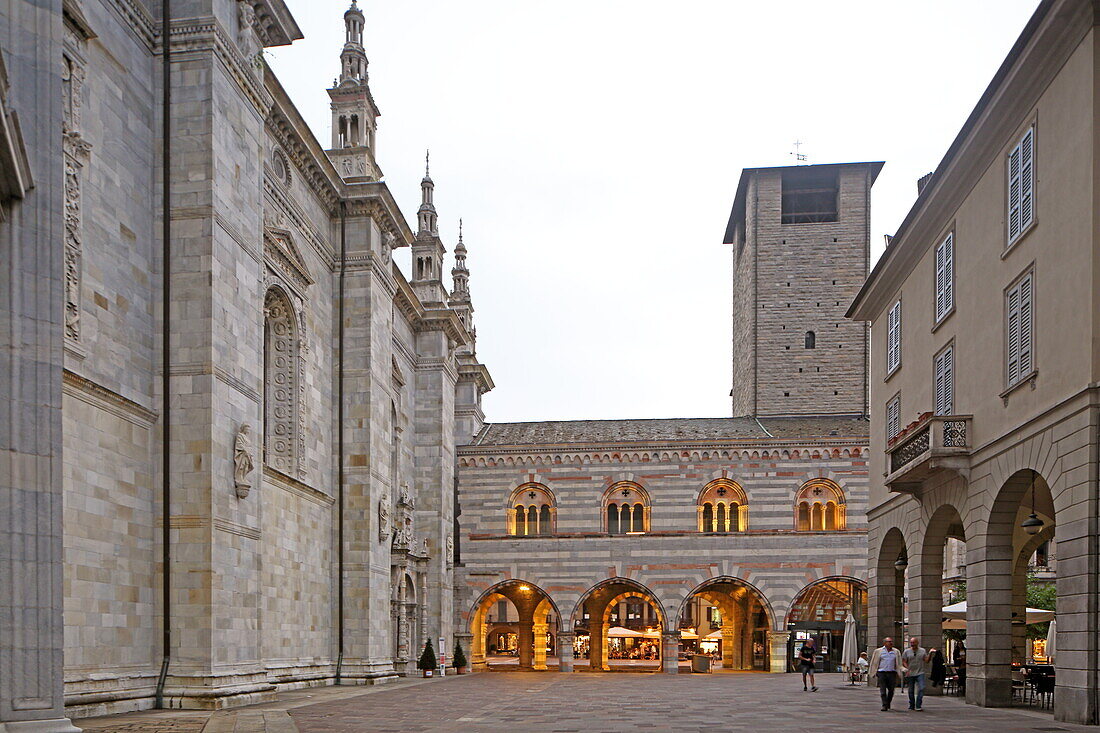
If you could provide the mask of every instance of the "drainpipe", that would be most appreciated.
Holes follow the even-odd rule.
[[[161,0],[162,86],[162,286],[162,480],[161,542],[162,546],[162,662],[155,693],[155,708],[164,709],[164,689],[171,656],[171,591],[170,514],[171,491],[170,472],[170,335],[171,275],[170,262],[171,248],[170,183],[171,164],[171,65],[170,34],[171,0]]]
[[[337,488],[338,495],[337,508],[337,563],[338,569],[337,592],[337,616],[338,654],[335,677],[335,685],[342,685],[342,669],[344,649],[344,478],[344,355],[345,333],[345,301],[346,247],[346,201],[340,201],[340,270],[338,288],[338,334],[337,357]]]

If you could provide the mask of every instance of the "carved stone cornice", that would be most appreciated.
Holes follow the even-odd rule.
[[[146,428],[150,427],[157,421],[159,413],[121,395],[89,379],[64,369],[62,375],[62,392],[128,421]]]
[[[249,100],[260,115],[266,118],[275,101],[257,76],[268,71],[261,58],[256,60],[259,66],[255,66],[253,61],[243,59],[236,43],[229,38],[216,20],[212,18],[173,19],[171,27],[172,54],[182,54],[212,50],[244,95]]]
[[[158,24],[138,0],[108,0],[107,4],[117,12],[123,20],[122,27],[130,29],[146,47],[151,52],[155,52],[159,34]]]
[[[840,439],[823,444],[768,439],[764,441],[692,442],[664,441],[630,444],[550,444],[534,446],[512,445],[457,445],[456,452],[460,466],[500,466],[594,464],[637,464],[672,462],[821,460],[835,461],[858,460],[863,465],[851,467],[865,473],[865,462],[869,452],[866,441]],[[834,472],[843,467],[831,466]]]
[[[283,0],[248,0],[254,9],[256,19],[255,28],[264,47],[288,45],[304,37],[300,29]]]
[[[495,386],[488,369],[484,364],[478,363],[463,363],[458,367],[460,381],[474,381],[480,394],[484,394],[492,390]]]
[[[301,174],[304,182],[318,197],[330,215],[335,215],[337,205],[343,193],[344,186],[341,178],[273,72],[264,64],[264,86],[273,101],[266,119],[266,125]]]

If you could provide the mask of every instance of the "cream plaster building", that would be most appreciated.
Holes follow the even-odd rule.
[[[331,90],[334,137],[328,150],[318,143],[263,60],[263,48],[290,43],[302,35],[282,0],[190,0],[173,2],[169,34],[158,3],[141,0],[12,0],[1,7],[4,218],[0,231],[4,419],[0,421],[0,484],[4,491],[0,619],[0,725],[21,720],[32,730],[70,730],[65,718],[155,706],[212,708],[270,700],[278,689],[321,684],[378,682],[407,672],[426,638],[452,637],[455,450],[481,427],[480,398],[493,382],[477,361],[464,244],[456,244],[452,291],[446,289],[432,178],[425,176],[415,232],[406,222],[384,180],[376,157],[378,109],[368,87],[363,14],[354,3],[346,13],[339,79]],[[391,259],[395,248],[412,247],[415,270],[407,277]]]
[[[1009,705],[1013,687],[1012,664],[1026,660],[1023,615],[1027,563],[1037,549],[1054,539],[1057,545],[1057,623],[1055,714],[1060,721],[1100,723],[1097,698],[1100,558],[1096,543],[1099,515],[1097,487],[1100,362],[1100,247],[1096,224],[1097,181],[1100,168],[1095,107],[1100,91],[1097,4],[1083,0],[1044,0],[1038,8],[934,173],[920,182],[919,197],[849,311],[853,318],[871,323],[870,628],[873,645],[901,630],[901,587],[908,582],[908,628],[926,641],[940,638],[945,541],[950,537],[964,542],[968,609],[966,700],[984,706]]]

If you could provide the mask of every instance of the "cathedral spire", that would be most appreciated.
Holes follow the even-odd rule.
[[[353,0],[350,8],[345,12],[344,16],[346,35],[345,42],[341,55],[341,71],[340,82],[351,81],[363,83],[367,81],[367,69],[368,61],[363,46],[363,33],[365,22],[364,15],[357,5],[357,0]]]
[[[418,237],[425,236],[434,236],[438,234],[437,221],[437,213],[433,203],[434,183],[430,176],[430,150],[426,155],[426,172],[421,184],[422,194],[422,202],[418,214],[418,220],[419,226]]]
[[[455,265],[451,272],[453,280],[453,289],[451,296],[451,302],[469,302],[470,298],[469,289],[469,271],[466,264],[467,249],[464,244],[463,235],[463,222],[460,218],[458,241],[454,252],[455,256]]]

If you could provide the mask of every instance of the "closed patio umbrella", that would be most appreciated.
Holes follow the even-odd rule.
[[[1054,662],[1056,647],[1056,619],[1050,622],[1047,636],[1046,651],[1048,660],[1052,665]]]
[[[855,619],[851,612],[849,612],[844,623],[844,630],[842,642],[842,654],[841,663],[846,670],[850,670],[854,668],[857,662],[859,654],[857,636],[857,624]]]

